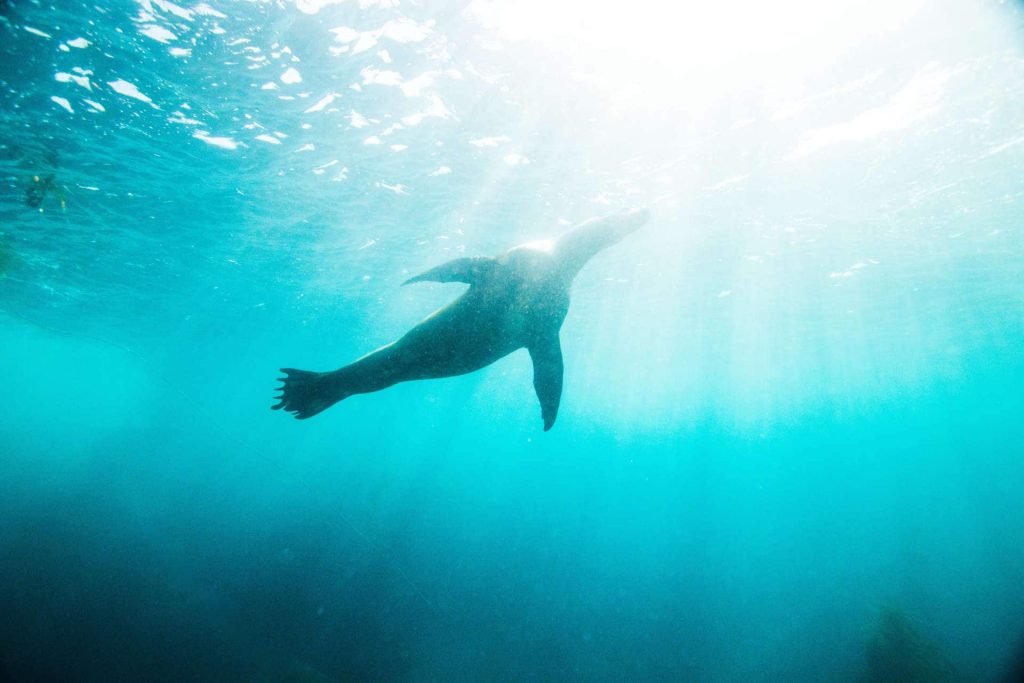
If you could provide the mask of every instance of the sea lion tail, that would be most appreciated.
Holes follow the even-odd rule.
[[[281,395],[274,398],[279,402],[271,407],[275,410],[284,409],[298,419],[306,419],[319,413],[352,394],[339,385],[336,373],[326,373],[307,371],[290,368],[281,368],[284,377],[277,378],[284,385],[277,389]]]

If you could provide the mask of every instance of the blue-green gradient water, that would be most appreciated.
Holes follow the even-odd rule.
[[[376,0],[270,2],[3,0],[0,12],[0,681],[992,681],[1006,676],[1024,637],[1024,17],[1020,3],[938,1],[824,6],[608,5]],[[583,219],[643,205],[653,212],[647,227],[592,260],[578,277],[561,337],[567,370],[559,422],[544,434],[525,350],[473,374],[354,397],[305,422],[269,410],[278,367],[332,370],[393,339],[462,291],[463,284],[399,286],[408,277],[458,256],[486,255],[557,234]]]

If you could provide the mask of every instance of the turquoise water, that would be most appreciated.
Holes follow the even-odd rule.
[[[1019,3],[923,2],[777,14],[758,6],[666,16],[657,4],[611,10],[554,4],[375,1],[45,3],[0,1],[0,375],[0,681],[990,681],[1006,677],[1024,636],[1024,225],[1024,14]],[[473,374],[353,397],[306,422],[269,410],[278,367],[332,370],[393,339],[466,288],[459,284],[398,285],[433,265],[553,236],[587,218],[646,205],[650,224],[592,260],[577,278],[561,339],[567,367],[559,421],[544,434],[525,350]]]

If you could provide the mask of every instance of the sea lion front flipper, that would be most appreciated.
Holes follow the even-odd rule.
[[[494,266],[497,260],[492,257],[464,257],[453,260],[431,269],[402,283],[403,286],[412,283],[429,281],[445,283],[450,282],[461,282],[472,285],[489,272]]]
[[[554,252],[557,260],[567,275],[573,276],[595,255],[602,250],[616,243],[645,224],[651,215],[647,209],[634,209],[609,216],[587,220],[556,239]]]
[[[534,384],[536,392],[541,404],[544,431],[550,430],[556,419],[561,397],[563,378],[563,362],[559,338],[557,332],[550,337],[533,343],[527,347],[534,365]]]

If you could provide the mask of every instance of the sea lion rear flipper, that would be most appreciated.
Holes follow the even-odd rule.
[[[273,400],[279,401],[271,408],[275,410],[284,409],[298,419],[306,419],[321,412],[335,403],[351,395],[337,380],[338,372],[324,373],[307,371],[290,368],[284,368],[280,371],[285,375],[278,379],[284,386],[274,390],[282,393]]]
[[[559,406],[563,379],[563,362],[559,339],[557,332],[549,338],[531,344],[528,348],[534,367],[534,384],[536,392],[541,404],[544,431],[550,430],[556,419]]]
[[[493,257],[464,257],[453,260],[431,269],[402,283],[403,286],[412,283],[428,281],[445,283],[450,282],[461,282],[472,285],[492,269],[496,261]]]

